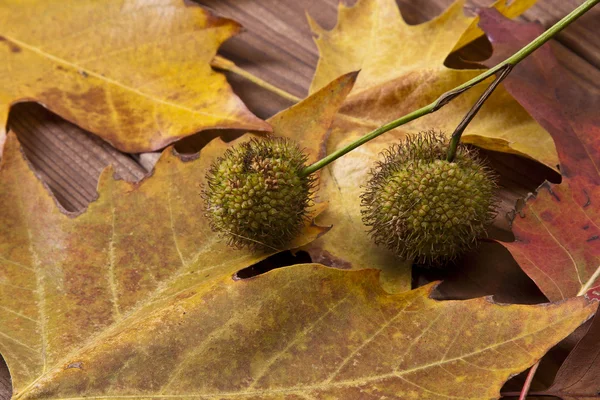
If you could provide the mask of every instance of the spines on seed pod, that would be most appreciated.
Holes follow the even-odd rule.
[[[443,135],[434,131],[427,131],[406,139],[403,143],[393,146],[383,153],[383,158],[371,172],[371,177],[361,200],[363,219],[376,243],[385,245],[403,259],[414,259],[418,262],[433,263],[452,258],[474,246],[478,237],[484,235],[495,214],[496,196],[496,179],[493,173],[481,160],[474,151],[461,144],[453,162],[446,161],[447,141]]]
[[[304,168],[307,158],[305,154],[295,142],[284,138],[268,137],[263,139],[253,139],[228,149],[222,157],[215,161],[207,174],[208,185],[203,194],[208,217],[213,230],[222,234],[227,240],[229,244],[237,248],[248,247],[254,249],[280,249],[292,240],[301,230],[305,224],[315,180],[310,176],[302,176],[301,172]]]

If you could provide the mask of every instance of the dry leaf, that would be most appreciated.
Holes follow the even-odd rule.
[[[583,337],[571,352],[559,370],[551,387],[547,389],[544,393],[562,398],[564,400],[592,400],[600,398],[600,328],[600,318],[597,313],[591,325]]]
[[[164,152],[152,176],[137,184],[114,180],[109,169],[102,174],[98,188],[99,198],[79,216],[63,214],[20,154],[15,136],[9,134],[6,154],[0,162],[0,203],[5,211],[0,216],[0,350],[9,365],[16,394],[21,395],[33,389],[32,384],[51,371],[64,368],[63,359],[69,354],[80,351],[89,343],[100,341],[105,334],[131,325],[133,318],[142,318],[170,304],[190,288],[214,283],[270,255],[229,249],[211,230],[204,215],[201,187],[205,182],[205,174],[210,164],[228,148],[242,140],[250,140],[250,135],[230,144],[215,140],[202,150],[197,160],[186,162],[179,160],[170,149]],[[352,85],[355,75],[351,74],[342,77],[311,97],[274,117],[271,121],[276,134],[294,138],[303,143],[310,141],[310,153],[313,160],[322,144],[322,138]],[[328,229],[310,225],[289,248],[299,247],[322,235]]]
[[[394,0],[360,0],[354,7],[348,7],[340,3],[338,22],[333,31],[326,31],[311,22],[317,37],[316,42],[321,55],[311,90],[319,88],[330,79],[349,70],[361,70],[356,84],[335,121],[327,145],[328,154],[343,147],[368,132],[386,123],[432,102],[445,92],[479,74],[480,70],[453,70],[444,66],[444,61],[462,35],[475,20],[463,15],[463,1],[457,1],[440,16],[429,22],[411,27],[404,22]],[[311,245],[310,251],[314,261],[345,268],[350,268],[368,265],[383,269],[390,278],[383,276],[387,290],[407,290],[410,286],[410,261],[400,261],[385,249],[374,245],[367,234],[360,215],[360,200],[361,186],[366,184],[369,171],[381,150],[410,134],[434,128],[450,134],[486,87],[480,85],[463,94],[441,110],[385,134],[336,161],[324,170],[321,197],[329,201],[330,206],[319,220],[322,224],[333,225],[332,231]],[[482,109],[464,134],[465,141],[487,148],[527,155],[550,165],[556,165],[556,156],[552,139],[505,90],[499,88]],[[532,4],[524,1],[515,3]]]
[[[538,0],[522,0],[518,1],[497,0],[491,7],[495,8],[503,15],[511,19],[515,18],[521,15],[535,4]],[[480,17],[476,16],[454,47],[453,51],[458,50],[472,42],[485,34],[478,25]]]
[[[255,130],[270,130],[269,125],[252,115],[232,91],[223,75],[212,70],[209,64],[221,43],[239,31],[240,27],[235,21],[216,17],[191,2],[172,0],[156,2],[140,2],[132,0],[108,0],[104,1],[74,0],[56,2],[8,0],[0,3],[0,143],[5,135],[5,128],[10,105],[22,101],[38,101],[62,117],[100,136],[122,151],[137,152],[156,150],[182,137],[210,128],[233,128]]]
[[[129,315],[126,320],[87,342],[84,348],[70,353],[54,369],[47,372],[22,394],[21,399],[75,399],[83,396],[120,397],[142,400],[166,397],[189,399],[289,399],[322,398],[350,399],[385,398],[398,399],[497,398],[502,384],[511,375],[524,369],[589,317],[597,307],[580,297],[560,304],[532,306],[494,304],[487,299],[439,302],[429,298],[433,285],[397,295],[390,295],[382,291],[375,271],[343,271],[310,264],[279,269],[252,279],[235,281],[227,276],[208,282],[197,282],[170,299],[152,304],[146,310]]]
[[[559,154],[562,183],[557,185],[545,181],[534,196],[530,196],[515,217],[512,226],[516,241],[502,244],[507,247],[520,265],[551,301],[575,296],[600,266],[600,218],[598,205],[600,201],[600,177],[597,166],[600,161],[600,120],[597,114],[600,97],[580,86],[560,67],[547,44],[516,67],[504,83],[507,89],[553,137]],[[486,12],[481,14],[481,23],[493,42],[495,58],[493,62],[529,42],[542,31],[537,24],[520,24],[506,19],[496,13]],[[592,288],[588,295],[600,298],[596,289]]]

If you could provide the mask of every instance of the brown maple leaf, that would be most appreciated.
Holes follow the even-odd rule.
[[[597,313],[591,324],[580,341],[576,345],[560,368],[551,387],[544,391],[543,394],[553,395],[561,398],[564,400],[591,400],[600,398],[600,318]],[[534,395],[543,393],[531,393]]]

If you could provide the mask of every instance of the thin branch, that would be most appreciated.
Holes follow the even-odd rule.
[[[454,161],[459,142],[464,131],[468,125],[473,119],[487,99],[489,98],[496,88],[506,77],[511,71],[514,65],[508,64],[503,67],[503,68],[500,74],[496,78],[488,87],[473,106],[468,112],[459,124],[452,135],[447,155],[447,161],[450,162]]]
[[[217,54],[211,62],[211,66],[215,68],[228,71],[236,74],[259,86],[288,100],[295,103],[300,102],[302,99],[286,91],[271,84],[243,69],[238,67],[235,63]]]
[[[540,360],[533,365],[530,369],[523,387],[519,396],[519,400],[524,400],[526,399],[529,392],[530,387],[536,372],[540,364]]]
[[[324,167],[335,160],[365,143],[390,130],[398,127],[430,113],[435,112],[465,91],[500,71],[508,65],[514,66],[531,54],[567,26],[597,4],[600,0],[586,0],[586,1],[531,42],[513,55],[495,66],[452,90],[441,95],[437,100],[430,104],[412,112],[377,129],[369,133],[343,148],[339,149],[304,169],[301,174],[304,176],[311,174]]]

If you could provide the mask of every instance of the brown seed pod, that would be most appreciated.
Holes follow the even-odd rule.
[[[451,259],[475,245],[478,237],[485,235],[486,227],[494,219],[496,203],[495,191],[497,186],[495,174],[484,164],[474,151],[460,144],[454,162],[446,161],[447,142],[443,134],[431,130],[409,138],[385,151],[382,159],[371,172],[371,177],[361,198],[363,221],[370,229],[370,234],[376,243],[385,245],[403,259],[411,259],[423,263],[435,263],[445,259]]]

